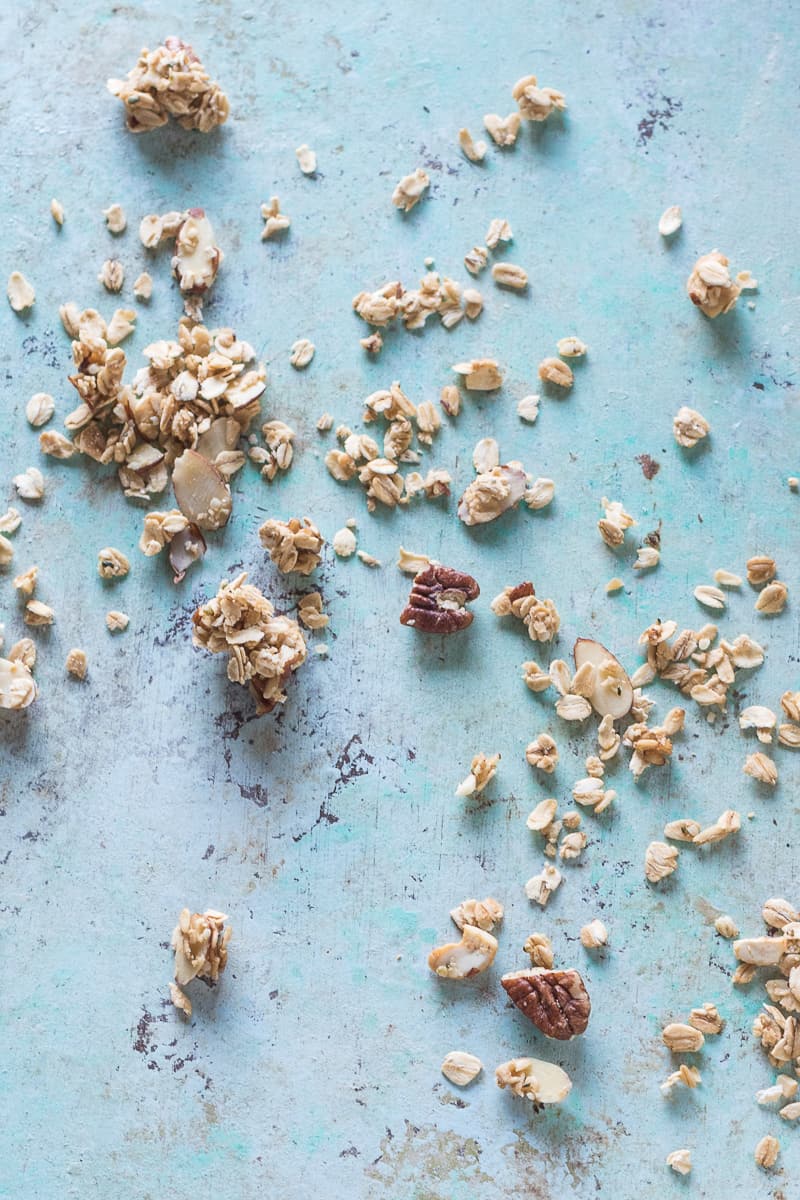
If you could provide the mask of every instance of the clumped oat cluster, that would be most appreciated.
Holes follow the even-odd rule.
[[[143,49],[136,64],[124,79],[108,79],[108,90],[125,104],[127,128],[133,133],[142,133],[164,125],[171,117],[184,128],[207,133],[226,121],[230,111],[228,98],[217,83],[211,79],[191,46],[176,37],[170,37],[153,51]]]

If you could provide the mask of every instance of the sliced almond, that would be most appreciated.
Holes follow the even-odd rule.
[[[184,516],[203,530],[214,530],[226,525],[233,507],[231,493],[222,475],[210,461],[196,451],[187,449],[174,463],[172,480],[177,504]]]
[[[619,720],[629,712],[633,701],[633,689],[630,679],[618,659],[600,643],[592,639],[580,638],[575,641],[573,656],[576,668],[579,671],[587,662],[595,667],[595,685],[589,699],[596,713],[602,717],[609,716],[614,720]]]

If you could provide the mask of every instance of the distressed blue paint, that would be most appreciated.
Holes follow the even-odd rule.
[[[731,952],[706,923],[704,901],[757,931],[762,897],[796,893],[797,766],[782,752],[777,793],[762,797],[740,774],[744,748],[735,730],[709,729],[693,711],[672,767],[634,787],[624,768],[612,772],[619,808],[588,827],[592,844],[544,915],[531,911],[520,886],[542,861],[523,824],[532,803],[550,793],[566,799],[592,739],[557,728],[549,703],[525,692],[518,671],[533,647],[487,609],[502,586],[529,577],[562,611],[561,655],[577,634],[597,633],[633,666],[639,629],[658,615],[700,623],[690,588],[757,551],[776,551],[782,576],[797,596],[797,500],[784,485],[797,463],[795,173],[797,22],[792,5],[496,4],[478,16],[453,0],[388,8],[346,0],[332,8],[239,2],[122,6],[52,0],[3,8],[4,149],[3,270],[23,269],[38,289],[35,311],[22,321],[0,304],[5,410],[2,480],[40,459],[23,404],[38,389],[56,395],[59,420],[69,409],[69,348],[55,311],[66,299],[112,311],[95,277],[103,259],[116,252],[132,281],[147,261],[134,232],[143,213],[200,203],[210,211],[227,257],[207,315],[253,341],[270,366],[266,410],[299,430],[296,468],[270,489],[248,467],[235,482],[235,519],[200,568],[174,589],[164,565],[135,551],[141,515],[97,469],[45,462],[49,494],[40,509],[24,506],[15,565],[41,564],[40,595],[58,610],[53,631],[38,635],[40,701],[25,717],[2,717],[3,1038],[0,1196],[145,1199],[206,1193],[228,1200],[300,1200],[322,1184],[328,1196],[428,1200],[685,1195],[663,1160],[678,1145],[694,1148],[693,1195],[718,1200],[732,1185],[753,1200],[796,1194],[796,1133],[751,1099],[772,1074],[747,1033],[760,996],[730,989]],[[354,425],[365,394],[398,378],[413,399],[435,398],[455,361],[487,352],[507,366],[507,384],[495,399],[469,398],[431,455],[465,485],[474,441],[492,431],[505,454],[558,483],[553,509],[466,531],[448,504],[368,517],[361,496],[328,480],[314,421],[325,408]],[[284,604],[292,598],[256,543],[263,516],[309,512],[328,535],[355,514],[362,546],[387,564],[373,573],[357,562],[326,562],[320,581],[332,617],[329,659],[309,661],[279,716],[250,721],[249,699],[225,683],[222,661],[191,651],[186,616],[239,563]],[[485,313],[473,326],[392,334],[376,363],[363,358],[351,295],[391,277],[414,283],[427,255],[460,279],[462,256],[498,214],[515,228],[508,256],[531,271],[530,295],[502,296],[484,275]],[[232,122],[207,140],[170,129],[132,139],[102,83],[170,31],[190,39],[232,96]],[[581,964],[595,1003],[590,1031],[579,1042],[552,1048],[507,1007],[497,981],[533,927],[552,934],[559,962]],[[408,583],[390,567],[400,542],[475,573],[484,591],[469,635],[434,646],[396,624]],[[185,1026],[166,1004],[169,930],[183,903],[224,907],[235,926],[229,970],[217,991],[194,988],[195,1018]],[[450,935],[449,909],[464,896],[489,894],[508,904],[496,970],[459,988],[432,980],[424,963],[431,942]],[[454,134],[489,111],[510,112],[512,82],[531,70],[567,94],[570,114],[475,168],[460,157]],[[737,840],[682,859],[675,881],[655,892],[642,882],[642,850],[670,816],[712,818],[729,803],[756,816]],[[718,1001],[729,1026],[702,1054],[703,1088],[665,1103],[656,1088],[671,1066],[657,1038],[661,1023],[703,1000]],[[718,245],[762,281],[757,303],[711,325],[690,309],[682,285],[696,254]],[[770,703],[797,681],[797,605],[775,622],[756,618],[746,588],[721,626],[766,640],[767,666],[742,685],[748,700]],[[538,1116],[493,1086],[492,1066],[522,1052],[555,1055],[575,1079],[568,1105]],[[663,567],[639,580],[594,535],[602,494],[623,498],[645,531],[663,519]],[[571,331],[592,348],[568,399],[545,398],[535,427],[518,422],[515,401],[536,388],[535,364]],[[178,307],[165,256],[154,260],[155,293],[125,351],[133,364],[149,340],[172,334]],[[488,804],[462,804],[452,792],[477,748],[504,754]],[[713,421],[711,447],[688,457],[671,442],[671,415],[687,401]],[[437,1065],[457,1046],[481,1055],[488,1073],[455,1104]],[[397,177],[429,160],[432,194],[405,220],[388,203]],[[555,730],[563,758],[553,781],[534,779],[521,752],[533,733]],[[284,242],[261,244],[258,204],[276,191],[294,223]],[[96,550],[110,543],[132,553],[131,577],[109,589],[95,575]],[[575,939],[581,923],[600,912],[612,931],[608,956],[589,962]],[[752,1146],[768,1130],[782,1138],[781,1172],[767,1177],[752,1166]],[[686,226],[670,246],[656,236],[657,217],[669,203],[683,204]],[[63,680],[64,654],[76,643],[90,652],[85,686]],[[104,229],[101,208],[122,201],[132,227],[116,242]],[[303,375],[287,364],[296,337],[312,337],[318,356]],[[319,177],[301,177],[292,152],[304,140],[318,151]],[[1,589],[9,642],[23,633],[8,577]],[[109,606],[131,613],[129,633],[112,639],[102,623]],[[634,457],[646,451],[662,464],[648,483]],[[46,213],[53,194],[68,212],[60,232]],[[609,599],[602,585],[620,571],[627,591]],[[651,110],[663,113],[644,142],[637,128]],[[663,713],[673,693],[654,688]]]

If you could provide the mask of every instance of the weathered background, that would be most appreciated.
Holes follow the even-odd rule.
[[[731,990],[732,952],[709,924],[719,910],[760,932],[759,904],[770,893],[797,898],[797,760],[779,751],[780,786],[767,796],[740,773],[747,746],[730,717],[711,728],[692,707],[672,765],[634,785],[623,762],[611,774],[620,799],[611,816],[585,822],[592,841],[544,915],[527,903],[521,885],[543,862],[523,819],[545,794],[566,800],[594,734],[558,724],[550,703],[523,688],[519,664],[537,649],[487,609],[500,587],[528,577],[563,613],[556,654],[566,657],[575,636],[596,633],[633,668],[638,632],[658,615],[698,626],[705,618],[690,593],[720,565],[739,570],[752,552],[774,552],[794,598],[800,589],[795,506],[785,478],[798,472],[796,199],[797,19],[793,4],[501,3],[478,10],[452,0],[431,4],[136,4],[44,0],[3,7],[3,278],[19,267],[37,287],[36,309],[23,321],[0,303],[3,393],[2,486],[12,502],[11,474],[34,463],[46,471],[47,499],[23,510],[14,566],[41,565],[39,595],[57,608],[53,630],[38,634],[40,700],[26,714],[2,714],[2,1098],[0,1195],[18,1197],[280,1197],[481,1200],[503,1196],[680,1196],[686,1184],[663,1165],[670,1149],[692,1147],[694,1196],[797,1197],[797,1133],[752,1099],[773,1075],[748,1031],[763,989]],[[206,317],[251,339],[269,366],[266,411],[298,429],[295,468],[270,488],[249,465],[235,480],[235,518],[200,566],[176,589],[163,562],[138,555],[141,513],[91,464],[43,462],[22,410],[34,390],[53,392],[59,421],[73,405],[59,302],[114,309],[95,278],[103,259],[116,252],[131,282],[149,261],[135,233],[142,214],[193,204],[207,207],[227,257]],[[454,501],[369,517],[359,488],[335,485],[323,468],[319,413],[356,424],[365,394],[397,378],[413,399],[436,398],[453,362],[485,352],[507,366],[507,386],[492,399],[468,399],[431,454],[464,487],[476,438],[494,433],[504,454],[557,481],[555,505],[471,532],[456,520]],[[383,570],[328,559],[319,579],[331,617],[329,659],[310,657],[279,715],[256,720],[247,693],[225,683],[224,663],[190,647],[190,611],[242,567],[284,606],[293,598],[258,546],[256,527],[268,515],[310,514],[329,536],[351,515]],[[531,271],[528,296],[502,295],[484,275],[485,315],[473,325],[389,335],[378,361],[366,360],[349,300],[361,287],[421,277],[425,257],[465,281],[461,260],[495,215],[509,218],[516,238],[507,256]],[[232,120],[207,139],[172,128],[133,138],[103,83],[170,32],[190,40],[231,97]],[[595,1005],[588,1034],[566,1047],[547,1044],[504,999],[498,974],[523,965],[520,944],[534,927],[552,935],[560,962],[583,970]],[[476,574],[483,590],[471,631],[442,645],[397,624],[408,583],[392,566],[400,542]],[[168,1006],[169,932],[182,905],[225,909],[234,927],[229,970],[217,990],[192,987],[196,1015],[188,1025]],[[439,984],[425,968],[429,947],[450,936],[449,907],[491,893],[508,905],[496,969],[472,984]],[[511,85],[530,70],[566,93],[570,111],[476,168],[457,152],[456,129],[512,108]],[[749,632],[768,647],[767,665],[744,683],[742,699],[772,704],[798,680],[798,605],[773,620],[757,617],[746,585],[720,624],[727,633]],[[643,849],[669,818],[688,813],[708,822],[729,805],[754,816],[735,840],[681,858],[678,874],[658,890],[643,882]],[[659,1027],[701,1001],[717,1001],[729,1024],[702,1054],[703,1087],[665,1102],[657,1085],[671,1068]],[[696,255],[718,245],[762,283],[755,305],[710,324],[691,308],[682,285]],[[495,1063],[526,1052],[557,1058],[575,1080],[568,1103],[540,1115],[494,1086]],[[624,499],[645,532],[663,520],[663,566],[640,579],[601,544],[594,528],[602,495]],[[575,332],[591,346],[568,399],[544,398],[536,426],[522,425],[514,409],[558,337]],[[151,262],[157,287],[126,350],[133,365],[147,341],[172,334],[181,307],[163,254]],[[688,457],[673,444],[670,418],[682,402],[700,408],[714,426],[709,448]],[[476,750],[503,752],[500,774],[478,803],[459,802],[452,792]],[[388,202],[396,178],[422,163],[433,177],[430,195],[406,220]],[[478,1084],[457,1095],[437,1069],[452,1048],[474,1051],[488,1068]],[[554,731],[563,757],[553,780],[534,778],[522,748],[542,728]],[[283,242],[260,243],[259,203],[277,191],[293,225]],[[110,587],[96,577],[96,550],[110,543],[132,555],[131,576]],[[612,942],[605,957],[591,961],[576,940],[580,925],[601,914]],[[753,1166],[752,1147],[768,1130],[782,1137],[780,1169],[768,1177]],[[670,203],[683,205],[686,225],[670,246],[657,237],[658,215]],[[1,596],[8,644],[24,631],[7,570]],[[65,679],[63,659],[73,644],[90,653],[86,684]],[[294,373],[287,352],[299,335],[318,345],[310,370]],[[101,208],[123,203],[131,228],[116,241],[105,230]],[[292,153],[305,140],[318,151],[319,176],[303,178]],[[102,618],[114,606],[132,616],[126,635],[109,636]],[[60,232],[47,214],[54,195],[68,215]],[[626,593],[609,599],[604,583],[621,572]],[[636,458],[645,453],[661,464],[649,482]],[[654,687],[662,715],[674,697]]]

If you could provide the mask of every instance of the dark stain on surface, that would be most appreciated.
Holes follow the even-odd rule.
[[[251,785],[237,784],[242,798],[250,800],[258,807],[264,807],[268,804],[269,797],[267,787],[259,783]]]
[[[144,1007],[141,1017],[136,1026],[136,1034],[133,1047],[136,1052],[143,1054],[152,1054],[156,1047],[152,1034],[152,1028],[155,1023],[164,1023],[167,1019],[166,1014],[152,1014]]]
[[[638,123],[638,145],[646,147],[657,128],[665,131],[669,129],[669,122],[682,110],[682,101],[662,95],[657,98],[654,93],[645,97],[650,102],[650,106],[645,114]]]
[[[367,775],[369,767],[374,764],[374,757],[365,751],[360,735],[354,734],[346,744],[335,763],[337,778],[332,789],[328,793],[327,799],[331,799],[343,786],[357,778]]]
[[[644,477],[649,480],[653,479],[659,472],[661,464],[646,453],[635,456],[635,460],[641,467]]]
[[[62,368],[63,362],[63,356],[59,352],[52,329],[46,329],[40,337],[32,334],[23,340],[22,346],[24,354],[29,357],[38,356],[42,358],[47,366],[56,369]]]
[[[298,843],[322,823],[333,824],[338,823],[340,818],[326,808],[324,800],[320,807],[319,814],[317,818],[309,828],[296,835],[292,835],[293,842]]]

